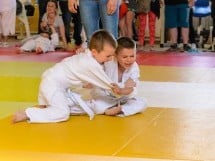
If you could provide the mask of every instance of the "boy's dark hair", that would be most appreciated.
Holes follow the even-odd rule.
[[[104,44],[108,44],[114,48],[116,48],[117,47],[117,43],[114,37],[107,31],[102,29],[103,30],[99,30],[95,32],[94,32],[90,40],[89,44],[89,48],[90,50],[95,49],[99,52],[103,50],[104,48]]]
[[[136,44],[135,43],[131,38],[127,37],[121,37],[117,39],[118,46],[117,46],[116,50],[116,54],[120,52],[121,50],[125,48],[128,49],[136,49]]]
[[[49,35],[49,38],[51,36],[52,32],[51,28],[47,25],[46,27],[42,27],[41,29],[41,33],[45,33]]]

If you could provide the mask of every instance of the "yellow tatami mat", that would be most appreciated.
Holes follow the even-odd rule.
[[[26,122],[15,124],[11,124],[11,118],[9,117],[0,121],[0,125],[1,133],[0,132],[1,142],[0,151],[13,151],[22,153],[26,152],[26,158],[30,158],[29,154],[33,152],[39,153],[42,152],[50,154],[50,153],[62,155],[62,161],[66,154],[77,155],[97,155],[101,157],[104,156],[123,157],[160,159],[175,160],[214,160],[215,142],[214,138],[215,124],[215,110],[197,109],[180,109],[158,108],[149,108],[144,113],[129,117],[124,118],[103,116],[97,116],[91,122],[87,116],[72,116],[70,120],[62,123],[44,124],[30,124]],[[5,157],[1,155],[0,160]]]
[[[98,115],[91,122],[87,116],[71,116],[70,120],[66,122],[49,124],[32,124],[25,122],[14,124],[11,123],[12,113],[16,110],[35,104],[37,100],[37,94],[41,73],[53,63],[13,62],[1,62],[0,65],[0,132],[0,161],[65,161],[69,160],[80,161],[153,161],[157,160],[166,161],[186,160],[193,161],[211,161],[215,160],[215,139],[214,135],[215,127],[215,109],[206,107],[213,107],[214,103],[213,99],[215,88],[213,83],[215,79],[213,68],[174,67],[154,66],[141,66],[141,73],[140,96],[145,96],[149,102],[149,107],[143,113],[128,117],[123,118]]]

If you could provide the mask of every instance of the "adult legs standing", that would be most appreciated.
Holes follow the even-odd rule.
[[[97,1],[93,0],[81,0],[79,1],[80,5],[80,12],[82,23],[84,27],[87,37],[88,42],[91,36],[95,31],[99,29],[99,20],[101,19],[102,24],[103,28],[112,33],[115,38],[119,37],[118,36],[118,27],[119,3],[117,9],[113,14],[109,15],[107,12],[107,1],[109,0],[101,0]]]
[[[39,14],[38,29],[38,33],[42,32],[41,31],[40,26],[40,22],[41,24],[42,18],[43,16],[46,11],[46,8],[48,0],[38,0],[39,10]]]
[[[74,24],[74,30],[73,37],[75,41],[75,42],[76,45],[80,45],[82,42],[81,36],[82,26],[81,22],[79,8],[77,13],[71,13],[68,8],[68,1],[59,1],[59,5],[62,13],[62,16],[65,28],[65,32],[67,43],[70,43],[71,42],[70,33],[71,30],[70,29],[71,27],[70,26],[71,18]]]
[[[82,24],[81,22],[80,11],[78,7],[78,11],[75,15],[75,13],[72,13],[72,21],[74,24],[74,28],[73,39],[75,40],[75,44],[79,46],[80,45],[82,44],[82,39],[81,35],[82,29]]]
[[[181,27],[181,30],[184,47],[185,50],[189,50],[188,42],[189,28],[189,8],[187,4],[179,4],[177,5],[166,5],[165,10],[165,20],[166,18],[165,25],[168,29],[169,27],[170,39],[172,44],[171,47],[172,49],[176,49],[177,47],[177,37],[178,33],[177,28],[180,27]],[[171,15],[173,16],[168,16]]]

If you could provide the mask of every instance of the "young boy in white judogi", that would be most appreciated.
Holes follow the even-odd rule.
[[[46,53],[48,52],[55,51],[55,49],[59,43],[59,36],[57,32],[55,30],[54,26],[47,26],[47,27],[43,29],[39,36],[35,38],[31,38],[24,43],[20,48],[19,54],[20,53],[26,52],[30,52],[34,51],[38,54]]]
[[[134,41],[127,37],[122,37],[117,40],[118,44],[116,51],[116,59],[105,63],[104,65],[104,69],[109,78],[120,87],[118,94],[121,95],[121,98],[116,98],[110,95],[104,90],[98,90],[92,94],[94,97],[93,102],[94,100],[94,110],[96,114],[116,115],[123,116],[127,116],[135,114],[141,112],[145,110],[147,105],[145,98],[140,98],[136,96],[137,92],[137,85],[139,81],[139,68],[136,62],[136,49]]]
[[[105,62],[109,61],[115,53],[116,43],[115,39],[107,31],[103,30],[99,30],[93,34],[89,43],[89,48],[83,53],[69,57],[63,60],[44,72],[42,76],[39,92],[39,103],[40,107],[44,105],[45,108],[31,107],[21,111],[16,112],[13,119],[14,123],[27,120],[30,122],[44,123],[65,121],[68,120],[71,113],[71,107],[76,106],[76,100],[82,108],[83,107],[84,111],[92,117],[94,113],[89,108],[88,110],[83,102],[79,102],[79,96],[75,94],[71,95],[76,99],[68,99],[68,89],[71,87],[82,85],[83,83],[88,82],[103,89],[109,90],[115,92],[119,91],[116,86],[111,84],[112,82],[109,78],[105,73],[101,65]],[[74,91],[69,91],[72,93]]]

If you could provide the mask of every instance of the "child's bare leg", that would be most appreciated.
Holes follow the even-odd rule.
[[[22,111],[18,111],[14,114],[13,118],[12,122],[13,120],[13,123],[18,123],[19,122],[28,120],[28,118],[26,114],[25,110],[20,110]]]
[[[121,106],[116,106],[114,107],[109,108],[105,111],[105,115],[114,116],[121,113],[121,108],[122,110]]]

